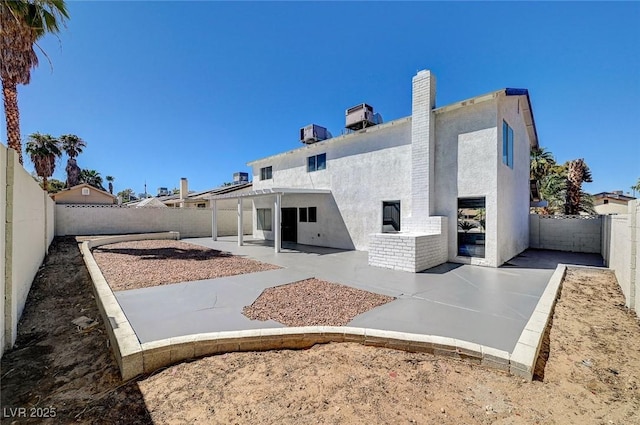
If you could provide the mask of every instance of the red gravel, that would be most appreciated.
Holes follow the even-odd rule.
[[[238,256],[234,256],[228,253],[200,246],[173,240],[145,240],[118,243],[100,246],[93,249],[93,255],[109,285],[115,291],[142,288],[181,282],[208,279],[256,272],[277,269],[281,267]]]
[[[389,296],[381,295],[313,278],[293,283],[266,289],[262,293],[251,306],[244,307],[243,314],[253,320],[273,320],[288,326],[343,326],[347,324],[358,315],[396,299]]]

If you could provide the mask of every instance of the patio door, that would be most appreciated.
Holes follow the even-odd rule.
[[[458,230],[457,237],[458,241],[458,250],[457,254],[460,256],[485,258],[486,212],[486,201],[485,197],[479,197],[477,198],[458,198],[457,226]]]
[[[281,211],[282,220],[281,231],[281,240],[284,242],[290,242],[297,243],[297,208],[282,208]]]

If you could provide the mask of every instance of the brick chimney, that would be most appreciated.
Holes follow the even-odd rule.
[[[187,178],[182,177],[180,181],[180,199],[181,201],[180,206],[181,208],[185,206],[184,201],[187,197],[188,195],[188,183]]]
[[[411,136],[412,140],[411,149],[412,159],[411,182],[412,197],[411,214],[407,228],[408,231],[424,231],[427,226],[428,218],[434,213],[434,167],[435,145],[435,119],[433,111],[435,107],[436,85],[435,76],[428,70],[421,70],[412,79],[412,107]]]

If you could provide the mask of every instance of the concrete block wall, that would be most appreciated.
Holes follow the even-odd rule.
[[[0,279],[2,332],[2,352],[12,347],[17,337],[17,324],[22,314],[33,279],[42,263],[53,237],[54,203],[33,178],[19,163],[16,152],[0,145],[0,185],[3,189],[0,194]]]
[[[640,202],[638,200],[628,203],[628,214],[604,216],[603,230],[602,253],[606,266],[614,270],[618,282],[625,297],[626,306],[638,312],[640,308],[640,268],[640,251],[639,247],[640,235]]]
[[[112,206],[56,205],[55,230],[57,236],[72,235],[100,235],[178,231],[183,238],[212,236],[212,211],[208,209],[182,208],[132,208]],[[237,235],[237,210],[218,210],[217,220],[218,236],[226,236]],[[252,213],[251,209],[243,210],[243,234],[251,234]],[[248,209],[252,206],[246,202]]]
[[[574,252],[593,253],[600,253],[602,244],[602,216],[548,216],[532,214],[529,217],[530,223],[529,248],[545,249]]]

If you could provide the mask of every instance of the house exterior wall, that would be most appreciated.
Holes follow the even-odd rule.
[[[435,175],[435,215],[446,216],[448,220],[448,257],[449,261],[465,262],[482,265],[497,266],[497,130],[496,126],[497,112],[495,101],[487,101],[450,111],[436,114]],[[457,257],[457,220],[458,198],[486,197],[486,233],[485,258]]]
[[[309,145],[299,149],[252,163],[254,190],[284,187],[321,189],[330,189],[332,195],[283,195],[283,206],[314,206],[311,202],[317,202],[319,220],[325,220],[329,215],[334,216],[331,222],[320,221],[314,226],[310,223],[302,223],[298,230],[298,242],[338,248],[364,250],[368,249],[368,234],[382,229],[382,201],[401,200],[401,226],[411,212],[410,181],[411,142],[411,130],[410,119],[401,119],[322,142]],[[326,169],[307,173],[307,157],[326,153]],[[260,168],[272,165],[273,179],[260,181]],[[254,208],[261,208],[265,205],[273,205],[273,197],[267,198],[256,198]],[[254,229],[254,235],[273,239],[272,232],[262,233]],[[337,224],[336,230],[329,228]]]
[[[297,243],[311,245],[348,249],[354,249],[355,245],[348,231],[337,206],[335,200],[331,194],[297,194],[283,196],[281,208],[292,208],[317,207],[317,222],[300,222],[298,210],[297,223]],[[269,208],[272,212],[272,229],[276,228],[273,223],[275,203],[275,196],[257,198],[253,201],[255,208]],[[274,240],[274,231],[257,230],[257,214],[254,210],[253,219],[253,237],[262,239]],[[249,200],[244,202],[250,204]]]
[[[499,206],[496,210],[497,216],[497,260],[496,265],[500,265],[524,251],[529,246],[529,217],[530,195],[529,191],[530,163],[530,154],[531,144],[522,112],[523,102],[527,102],[525,98],[518,96],[500,96],[498,100],[497,133],[497,170],[496,201]],[[502,160],[503,138],[502,127],[503,119],[514,131],[513,154],[513,169],[504,164]]]
[[[351,241],[314,230],[300,228],[298,240],[319,245],[368,250],[371,242],[380,248],[384,242],[396,239],[378,235],[382,230],[382,201],[401,201],[401,233],[433,235],[430,223],[438,217],[446,217],[446,232],[437,242],[447,244],[447,259],[453,261],[497,267],[527,248],[529,233],[529,152],[531,143],[524,118],[528,105],[527,95],[507,96],[504,90],[435,110],[435,77],[428,71],[420,71],[412,80],[412,116],[250,163],[254,174],[254,189],[297,188],[329,189],[332,193],[339,229],[345,229]],[[485,258],[457,256],[458,247],[457,220],[458,198],[484,197],[486,208]],[[502,163],[502,119],[508,122],[514,133],[513,168]],[[327,169],[309,173],[306,169],[308,156],[326,153]],[[260,168],[272,166],[272,179],[260,181]],[[273,204],[273,200],[255,200],[254,209]],[[254,236],[272,239],[273,233],[254,230]],[[424,256],[414,249],[412,262]],[[283,207],[286,207],[288,195],[283,195]],[[328,221],[317,227],[336,225]],[[333,211],[328,203],[323,207],[328,212]],[[526,107],[519,102],[527,102]]]
[[[54,199],[57,204],[94,204],[109,205],[114,204],[114,198],[95,189],[96,188],[89,187],[90,193],[89,195],[82,195],[82,187],[56,193]]]
[[[627,214],[628,210],[628,202],[615,199],[608,199],[609,203],[605,204],[603,199],[596,199],[594,202],[594,208],[596,213],[601,215],[620,214]]]

